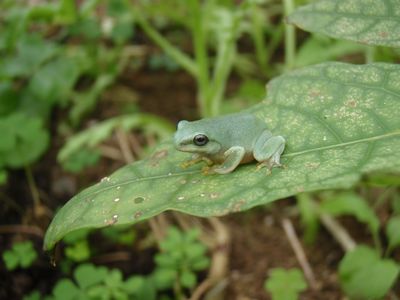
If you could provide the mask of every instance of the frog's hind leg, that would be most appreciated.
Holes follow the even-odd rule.
[[[281,136],[272,136],[270,132],[266,131],[257,139],[253,152],[253,154],[255,159],[261,163],[257,167],[260,168],[266,166],[270,170],[276,166],[281,167],[280,159],[281,155],[284,150],[285,146],[285,139]]]

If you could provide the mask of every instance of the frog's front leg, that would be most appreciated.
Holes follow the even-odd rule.
[[[225,151],[224,154],[224,162],[211,168],[209,173],[227,174],[228,173],[232,172],[240,163],[243,159],[245,154],[245,149],[242,147],[238,146],[234,146]]]
[[[185,161],[179,165],[183,168],[187,168],[200,162],[205,161],[209,166],[213,164],[213,162],[208,158],[199,154],[194,154],[190,160]]]
[[[254,158],[260,162],[258,168],[265,166],[270,170],[275,166],[282,166],[280,163],[280,157],[285,147],[285,139],[281,136],[274,136],[268,131],[264,131],[262,135],[257,139],[253,152]]]

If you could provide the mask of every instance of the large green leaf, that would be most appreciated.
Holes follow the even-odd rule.
[[[400,47],[400,0],[323,0],[299,8],[289,17],[288,21],[307,31],[322,33],[332,37],[355,41],[366,44],[396,47]]]
[[[217,216],[244,210],[301,192],[325,189],[349,187],[357,181],[362,173],[377,170],[396,171],[400,170],[400,80],[400,66],[387,64],[374,64],[357,66],[341,63],[326,63],[296,71],[273,80],[269,85],[268,98],[262,103],[251,108],[251,112],[264,119],[273,132],[286,138],[287,144],[282,160],[286,168],[275,168],[269,177],[264,169],[256,171],[255,164],[247,164],[226,175],[202,175],[199,164],[183,171],[179,165],[191,155],[174,150],[170,143],[162,144],[149,158],[126,166],[75,196],[56,215],[46,234],[44,248],[49,249],[66,234],[79,228],[100,227],[115,224],[133,223],[149,218],[166,210],[176,210],[199,216]]]

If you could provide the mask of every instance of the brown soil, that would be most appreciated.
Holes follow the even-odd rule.
[[[255,209],[249,215],[241,214],[236,214],[228,218],[228,222],[233,238],[230,272],[230,282],[226,299],[271,299],[263,288],[265,280],[268,276],[268,271],[274,268],[301,268],[297,260],[281,225],[279,217],[273,215],[269,212]],[[306,255],[318,281],[319,287],[316,291],[308,290],[301,294],[301,299],[314,300],[333,300],[340,299],[341,295],[336,276],[337,265],[343,253],[339,246],[333,241],[327,233],[323,231],[319,235],[314,245],[305,247]],[[291,204],[287,201],[282,201],[280,208]],[[296,225],[298,232],[300,226]]]

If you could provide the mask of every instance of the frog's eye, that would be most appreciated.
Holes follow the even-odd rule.
[[[203,146],[207,144],[208,142],[209,141],[207,136],[203,134],[199,134],[197,135],[193,138],[193,140],[194,144],[198,146]]]

